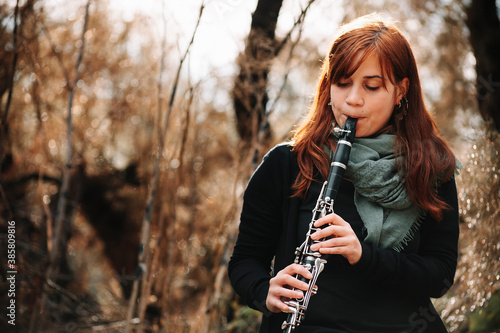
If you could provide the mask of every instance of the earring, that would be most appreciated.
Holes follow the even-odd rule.
[[[398,107],[399,108],[400,108],[404,107],[404,110],[407,111],[409,107],[409,102],[407,98],[405,97],[403,97],[400,101]],[[403,106],[403,101],[406,104],[404,105]]]
[[[404,102],[403,109],[403,115],[406,116],[409,108],[409,102],[407,98],[405,97],[403,97]]]
[[[396,106],[394,111],[399,111],[395,116],[395,118],[399,121],[401,121],[407,114],[407,112],[409,108],[409,102],[407,98],[405,97],[404,97],[398,102],[400,103]]]
[[[331,100],[328,104],[328,106],[331,106],[332,105]]]

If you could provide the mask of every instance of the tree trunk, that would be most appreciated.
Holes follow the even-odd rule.
[[[466,23],[470,31],[470,40],[476,60],[477,86],[477,97],[479,109],[482,116],[486,121],[493,121],[496,130],[500,132],[500,61],[500,23],[495,0],[472,0],[471,4],[466,9],[467,16]]]
[[[276,48],[277,42],[275,38],[275,31],[280,9],[282,5],[283,0],[259,0],[255,11],[252,17],[251,29],[248,36],[244,52],[240,54],[237,61],[240,72],[235,78],[233,92],[232,91],[238,132],[240,137],[245,143],[250,144],[259,134],[263,135],[264,142],[268,140],[272,137],[271,131],[266,118],[266,105],[268,101],[267,88],[267,79],[270,69],[272,61],[276,54]]]

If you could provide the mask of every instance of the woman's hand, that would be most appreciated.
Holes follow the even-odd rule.
[[[352,266],[360,260],[362,252],[362,248],[360,243],[350,224],[336,214],[332,213],[317,220],[314,225],[317,227],[328,226],[310,235],[313,240],[317,240],[328,237],[330,238],[311,246],[311,250],[326,254],[339,254],[345,257]]]
[[[306,283],[301,281],[294,277],[295,274],[299,274],[307,279],[311,279],[312,275],[306,268],[298,264],[292,264],[279,271],[275,277],[271,278],[268,294],[266,300],[266,306],[272,313],[286,312],[290,308],[283,302],[291,298],[302,298],[304,294],[300,291],[301,290],[305,291],[308,289],[309,285]],[[299,290],[291,290],[293,288],[301,289]]]

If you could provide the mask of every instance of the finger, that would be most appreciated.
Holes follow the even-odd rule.
[[[345,247],[324,247],[319,249],[319,251],[323,254],[337,254],[341,255],[345,254]]]
[[[320,242],[311,245],[311,250],[316,251],[326,248],[345,246],[347,242],[346,241],[343,237],[338,237],[334,238],[331,238],[327,240]]]
[[[281,311],[281,312],[285,312],[289,310],[288,306],[284,302],[284,301],[288,300],[284,298],[282,299],[274,297],[268,297],[266,305],[271,312],[277,313]]]
[[[280,287],[289,289],[294,288],[304,290],[308,290],[308,284],[298,278],[296,274],[304,277],[307,279],[311,279],[312,275],[306,268],[297,264],[293,264],[288,266],[284,269],[279,272],[275,277],[271,279],[270,284],[272,286]]]
[[[344,225],[348,223],[338,215],[334,213],[331,213],[317,220],[314,224],[314,226],[318,227],[329,224],[338,225]]]
[[[343,256],[352,264],[358,261],[360,256],[356,254],[353,248],[349,246],[337,246],[335,247],[326,247],[322,248],[318,251],[322,253],[322,254],[339,255]]]
[[[271,308],[278,309],[281,311],[288,311],[288,305],[283,302],[293,299],[299,299],[303,297],[304,293],[299,290],[294,290],[286,288],[280,287],[274,286],[276,287],[270,288],[268,296],[266,301],[269,309],[274,312]]]
[[[309,286],[308,283],[302,281],[293,276],[287,275],[285,275],[281,281],[281,286],[288,286],[290,287],[286,290],[290,290],[290,288],[294,288],[302,290],[307,290]]]
[[[335,254],[344,256],[348,260],[350,264],[355,264],[360,260],[362,253],[362,248],[358,241],[356,244],[355,240],[352,241],[346,237],[345,238],[332,240],[329,242],[328,246],[324,246],[319,248],[319,252],[323,254]]]
[[[342,236],[346,234],[345,227],[340,226],[336,225],[331,225],[329,226],[324,228],[317,231],[310,235],[313,240],[317,240],[329,237],[337,237]]]
[[[302,276],[307,279],[311,279],[312,278],[312,274],[303,266],[299,264],[291,264],[283,269],[282,272],[287,274],[289,275],[293,275],[297,274]]]
[[[277,290],[273,292],[275,292],[277,297],[283,297],[288,299],[295,298],[301,298],[305,295],[304,294],[301,290],[285,288],[280,288]]]
[[[319,242],[312,245],[311,246],[311,250],[313,251],[317,251],[323,253],[324,253],[324,249],[330,248],[332,246],[330,245],[329,245],[325,242]]]
[[[282,312],[288,312],[290,310],[288,305],[283,302],[284,301],[279,301],[278,306],[277,306],[281,311]]]
[[[339,253],[338,250],[326,250],[332,248],[340,248],[347,247],[345,248],[355,247],[359,242],[355,234],[347,232],[344,236],[340,236],[329,238],[311,245],[311,251],[318,251],[322,253],[327,253],[332,254],[332,252]]]
[[[331,224],[334,218],[335,213],[332,213],[324,216],[315,221],[314,226],[317,227],[322,227],[320,226]]]

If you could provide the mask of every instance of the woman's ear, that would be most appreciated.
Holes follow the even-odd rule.
[[[402,99],[407,93],[409,89],[409,79],[405,77],[405,78],[402,79],[398,86],[397,99],[398,101]]]

